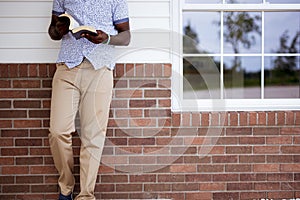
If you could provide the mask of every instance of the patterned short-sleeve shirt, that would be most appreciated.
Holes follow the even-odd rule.
[[[101,30],[110,35],[115,35],[118,33],[114,25],[121,23],[127,22],[129,21],[127,0],[53,0],[53,8],[52,13],[56,15],[67,13],[74,17],[75,20],[79,22],[80,25],[85,25],[94,26],[97,30]],[[86,57],[91,62],[95,69],[99,69],[105,66],[113,69],[115,64],[114,50],[114,46],[103,44],[95,44],[84,38],[77,40],[73,37],[70,32],[62,37],[61,46],[57,61],[59,63],[63,62],[70,68],[77,67]]]

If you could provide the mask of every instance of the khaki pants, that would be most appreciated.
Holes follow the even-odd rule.
[[[62,194],[67,195],[72,192],[75,184],[75,180],[72,172],[74,163],[73,159],[72,142],[72,138],[71,133],[75,131],[75,119],[77,111],[79,111],[81,131],[80,138],[81,138],[80,161],[80,193],[75,199],[94,200],[94,192],[100,161],[105,139],[106,132],[109,113],[109,109],[112,96],[113,80],[113,76],[112,71],[104,67],[96,71],[89,62],[85,60],[78,67],[71,69],[67,68],[64,64],[57,64],[57,70],[53,79],[53,86],[51,106],[50,127],[49,141],[55,165],[59,173],[58,183]]]

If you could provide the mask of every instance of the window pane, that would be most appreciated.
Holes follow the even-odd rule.
[[[215,58],[205,57],[185,57],[183,63],[183,95],[184,99],[220,99],[220,74],[219,70],[220,66],[219,62],[220,58],[219,57]]]
[[[218,3],[222,3],[222,0],[185,0],[185,3],[192,4],[207,4]]]
[[[300,3],[299,0],[266,0],[266,2],[271,3],[277,4],[275,3],[282,4],[299,4]]]
[[[261,13],[257,12],[224,12],[224,53],[261,53]]]
[[[299,80],[300,72],[300,57],[286,56],[280,56],[276,57],[265,57],[265,98],[300,98],[299,90],[300,92],[300,78]]]
[[[235,3],[239,4],[244,3],[253,4],[258,3],[262,3],[262,0],[226,0],[226,3]]]
[[[300,12],[266,12],[265,15],[265,53],[291,53],[300,52],[299,41],[300,43],[300,35],[299,37],[300,29]]]
[[[237,57],[224,57],[224,78],[225,94],[225,98],[230,99],[261,98],[261,57],[241,57],[235,56]]]
[[[183,44],[183,49],[184,53],[220,53],[220,39],[219,35],[220,31],[220,28],[218,24],[220,17],[220,13],[216,12],[183,12],[183,31],[184,35]]]

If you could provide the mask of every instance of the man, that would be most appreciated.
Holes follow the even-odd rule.
[[[113,85],[113,75],[112,71],[114,67],[113,49],[115,45],[125,46],[129,44],[130,40],[130,33],[128,13],[128,8],[126,0],[53,0],[53,6],[52,17],[48,32],[50,36],[53,40],[61,40],[61,47],[57,61],[57,68],[53,80],[53,88],[52,92],[49,141],[55,165],[59,173],[58,183],[60,188],[59,200],[72,200],[72,194],[75,183],[73,172],[73,163],[72,138],[71,133],[75,131],[74,119],[79,109],[81,131],[80,168],[80,194],[74,199],[79,200],[95,200],[94,192],[96,180],[105,138]],[[77,41],[69,30],[69,25],[58,16],[64,13],[70,14],[81,25],[85,25],[94,26],[97,30],[97,35],[83,33]]]

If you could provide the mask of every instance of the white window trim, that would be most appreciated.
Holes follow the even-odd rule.
[[[171,1],[171,8],[172,26],[173,30],[171,43],[172,51],[173,72],[172,77],[172,109],[174,112],[185,111],[209,111],[207,112],[216,111],[247,111],[292,110],[300,110],[300,99],[220,99],[216,100],[212,99],[195,99],[191,100],[183,99],[183,70],[182,37],[183,33],[182,28],[182,17],[183,11],[260,11],[300,11],[300,4],[270,4],[266,3],[262,4],[244,4],[184,4],[184,1],[179,0],[177,1]],[[262,58],[266,55],[274,55],[272,54],[266,54],[262,52]],[[264,23],[264,19],[262,19],[262,23]],[[262,39],[264,36],[262,31]],[[262,49],[264,46],[262,43]],[[263,58],[261,62],[264,62]]]

